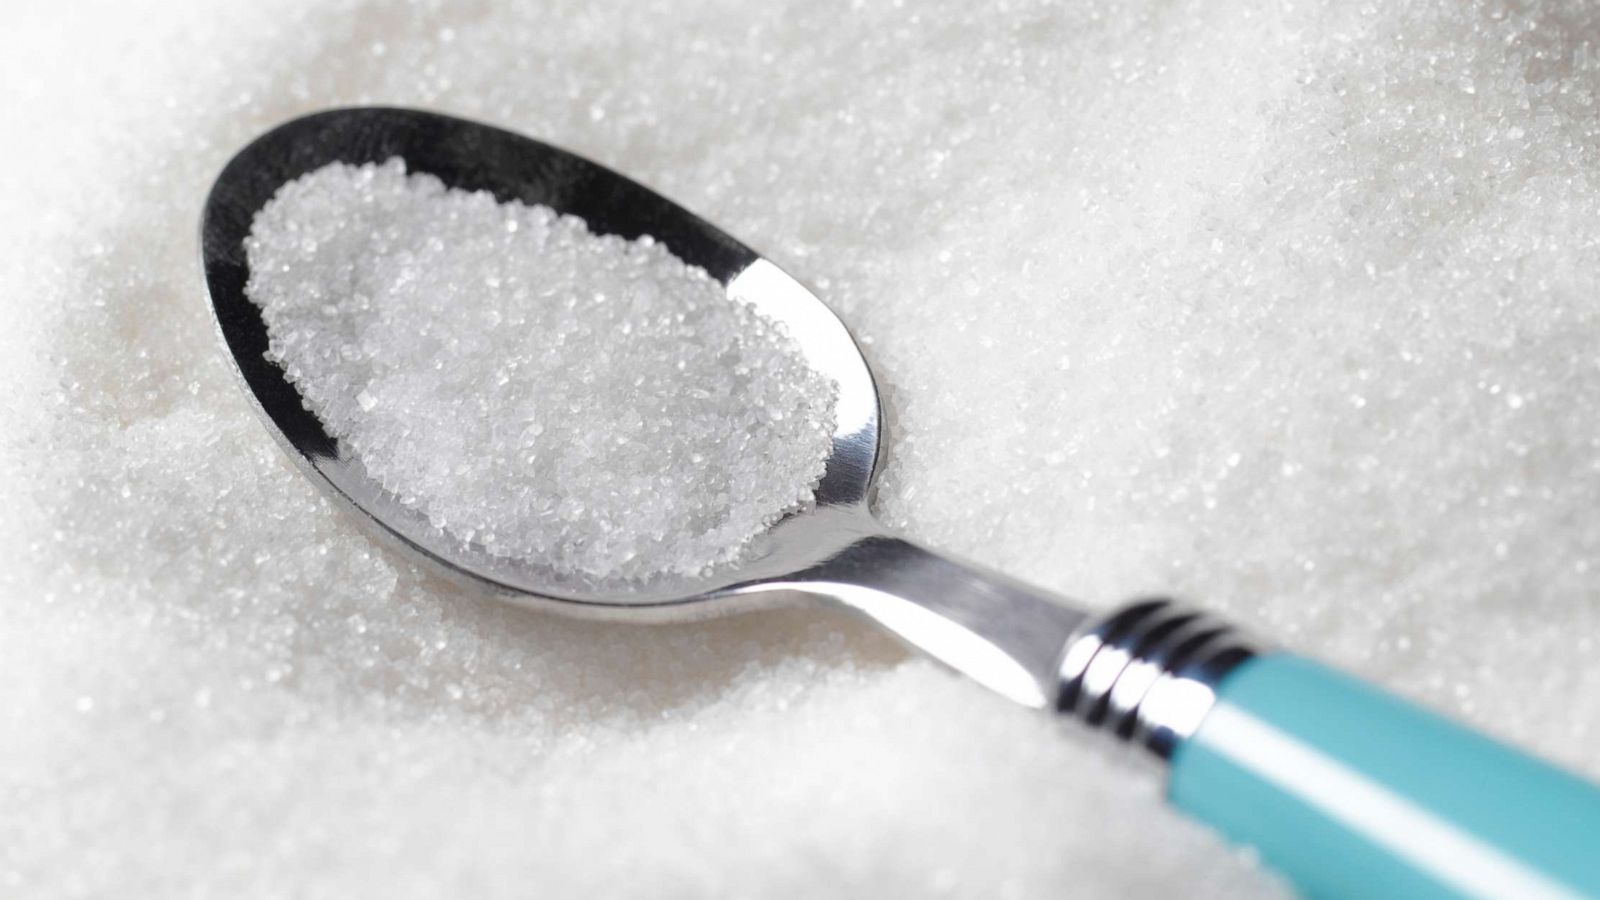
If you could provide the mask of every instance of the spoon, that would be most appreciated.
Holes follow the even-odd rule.
[[[584,158],[505,130],[426,112],[386,107],[329,110],[290,121],[253,140],[226,165],[207,196],[202,223],[203,266],[215,318],[236,368],[267,427],[298,467],[374,536],[460,586],[516,604],[571,615],[634,622],[678,621],[792,604],[844,606],[873,620],[911,645],[1015,702],[1085,723],[1145,752],[1176,806],[1257,852],[1307,893],[1331,896],[1600,896],[1600,790],[1582,780],[1308,659],[1272,648],[1217,618],[1163,598],[1138,600],[1097,615],[1001,574],[930,551],[885,530],[869,512],[869,492],[880,457],[880,405],[872,374],[845,326],[805,286],[729,235],[649,189]],[[813,508],[788,516],[756,539],[743,561],[701,578],[663,577],[645,585],[589,580],[463,546],[377,484],[306,407],[280,367],[266,359],[267,326],[244,290],[249,274],[244,242],[255,214],[284,183],[331,163],[378,163],[396,156],[449,185],[579,216],[595,234],[651,235],[687,263],[704,268],[733,297],[786,326],[811,366],[838,384],[831,449]]]

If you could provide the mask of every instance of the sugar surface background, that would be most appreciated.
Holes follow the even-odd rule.
[[[1043,4],[423,3],[324,2],[10,4],[0,46],[7,141],[0,153],[0,374],[5,377],[0,587],[0,890],[22,895],[705,895],[1270,895],[1273,883],[1167,812],[1130,766],[919,661],[846,619],[788,614],[645,632],[546,619],[457,598],[359,537],[281,460],[230,379],[198,287],[194,226],[208,181],[235,146],[284,117],[336,102],[421,104],[514,126],[623,168],[742,236],[820,291],[856,328],[884,386],[892,435],[878,503],[886,519],[920,538],[1100,604],[1146,589],[1171,589],[1599,777],[1596,566],[1600,566],[1600,361],[1600,142],[1597,8],[1568,3]]]

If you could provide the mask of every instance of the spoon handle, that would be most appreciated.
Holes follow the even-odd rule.
[[[1064,654],[1058,710],[1144,746],[1168,764],[1168,796],[1173,805],[1249,847],[1308,895],[1332,897],[1600,897],[1600,790],[1590,783],[1312,660],[1258,647],[1218,620],[1160,599],[1131,604],[1081,627]]]
[[[879,532],[870,520],[847,511],[800,521],[839,537],[838,549],[807,570],[759,586],[818,596],[855,608],[918,648],[1019,703],[1057,711],[1144,749],[1165,767],[1168,797],[1176,807],[1255,851],[1306,895],[1321,897],[1600,897],[1600,787],[1316,662],[1268,647],[1214,616],[1161,599],[1140,600],[1093,618],[1036,588]]]

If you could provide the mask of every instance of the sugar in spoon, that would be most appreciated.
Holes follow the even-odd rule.
[[[1600,789],[1572,775],[1307,658],[1273,648],[1208,614],[1164,598],[1141,599],[1097,614],[1001,574],[943,556],[890,533],[870,513],[868,495],[880,456],[880,405],[872,374],[846,327],[803,285],[728,234],[639,184],[573,153],[484,124],[415,110],[356,107],[320,112],[282,124],[246,146],[225,166],[208,195],[202,219],[202,262],[215,318],[237,371],[268,429],[303,472],[377,538],[462,587],[530,608],[629,622],[680,621],[781,605],[840,605],[872,620],[913,646],[1011,700],[1105,731],[1148,758],[1175,806],[1251,847],[1307,894],[1326,896],[1451,896],[1560,897],[1600,895]],[[723,284],[728,295],[787,327],[809,364],[838,384],[832,445],[813,508],[788,516],[758,538],[740,563],[699,579],[668,575],[642,586],[564,576],[534,561],[482,554],[435,529],[422,514],[379,486],[306,407],[283,371],[264,356],[269,341],[261,312],[244,294],[249,272],[244,243],[255,215],[282,184],[329,164],[382,162],[396,156],[454,188],[489,191],[498,201],[545,205],[583,219],[594,233],[652,237]]]

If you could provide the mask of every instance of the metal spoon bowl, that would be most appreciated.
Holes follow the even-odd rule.
[[[583,614],[603,613],[618,605],[642,608],[704,606],[709,593],[758,577],[771,577],[796,568],[796,542],[762,537],[746,565],[716,572],[710,580],[662,577],[647,584],[599,582],[558,572],[537,563],[490,556],[433,528],[421,514],[386,491],[325,430],[278,365],[264,359],[268,335],[258,308],[243,292],[250,273],[242,244],[256,213],[282,184],[332,162],[365,163],[403,157],[411,171],[431,173],[453,188],[488,191],[499,200],[541,204],[583,218],[593,232],[632,238],[650,234],[687,262],[705,269],[735,296],[788,327],[811,366],[838,384],[831,455],[816,493],[818,506],[853,506],[864,502],[875,468],[879,443],[877,394],[870,373],[844,325],[803,286],[730,236],[637,183],[571,153],[486,125],[410,110],[366,108],[323,112],[289,122],[255,140],[232,159],[216,181],[205,208],[203,234],[205,269],[217,321],[252,396],[279,439],[311,477],[386,537],[395,539],[453,577],[461,577],[519,602],[558,605],[562,610]]]

